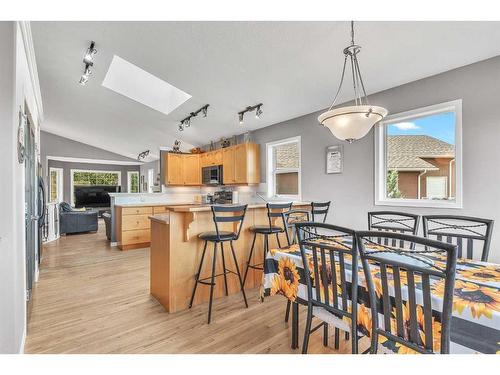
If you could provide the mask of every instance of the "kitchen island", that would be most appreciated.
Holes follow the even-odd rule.
[[[215,230],[210,205],[167,205],[164,213],[150,216],[151,224],[150,283],[150,292],[165,308],[167,312],[175,312],[187,309],[195,281],[195,276],[202,254],[204,242],[197,237],[202,232]],[[248,227],[255,225],[268,225],[266,205],[261,203],[249,204],[239,239],[233,243],[241,273],[245,272],[253,236]],[[244,289],[249,289],[257,287],[261,284],[262,271],[250,269]],[[211,275],[211,261],[213,254],[213,244],[209,243],[203,267],[201,271],[201,278]],[[253,254],[252,263],[263,263],[263,236],[258,236]],[[208,301],[210,288],[199,285],[193,305],[201,304]],[[233,274],[227,274],[228,294],[240,293],[240,289],[237,276]],[[214,299],[225,296],[224,283],[223,278],[217,277],[214,292]],[[225,254],[227,269],[234,270],[234,266],[228,247]],[[234,223],[220,223],[219,230],[235,230]],[[303,202],[295,202],[293,207],[299,209],[306,209],[310,207],[309,203]],[[222,263],[219,250],[217,262],[217,274],[222,273]],[[269,236],[270,248],[277,247],[276,236]],[[286,244],[286,234],[280,234],[280,241],[282,245]]]

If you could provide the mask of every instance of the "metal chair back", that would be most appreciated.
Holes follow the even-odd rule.
[[[329,210],[331,202],[332,201],[327,201],[329,202],[311,202],[311,209],[312,221],[317,222],[321,222],[325,223]]]
[[[355,232],[350,229],[324,223],[310,222],[296,224],[308,295],[308,306],[315,306],[323,308],[340,319],[347,318],[351,321],[351,333],[355,333],[357,328],[357,304],[348,301],[357,301],[358,289],[358,274],[357,270],[358,258],[356,243]],[[353,353],[357,353],[357,339],[352,339]],[[356,272],[351,272],[351,265],[355,265]]]
[[[286,228],[290,241],[289,245],[298,243],[297,236],[297,232],[295,226],[296,223],[305,222],[310,222],[310,216],[311,212],[307,210],[291,210],[284,213]]]
[[[228,206],[224,205],[212,205],[211,208],[218,241],[221,241],[219,223],[233,223],[233,230],[236,236],[233,240],[237,240],[239,237],[244,219],[248,205],[232,205]]]
[[[287,236],[288,243],[289,242],[288,235],[286,231],[286,224],[285,213],[291,210],[292,202],[285,203],[268,203],[266,204],[269,227],[277,226],[272,223],[276,224],[277,219],[279,218],[281,222],[279,226],[280,226],[284,229]]]
[[[432,238],[449,243],[454,243],[458,245],[458,258],[475,259],[479,259],[484,262],[488,262],[490,244],[494,221],[492,220],[465,216],[445,215],[428,215],[423,217],[423,231],[424,237]]]
[[[376,354],[379,342],[379,336],[383,336],[394,345],[401,345],[419,353],[449,353],[450,345],[450,328],[457,257],[457,245],[450,244],[406,234],[388,232],[382,233],[370,231],[356,232],[357,242],[369,295],[372,325],[371,330],[371,352]],[[412,246],[402,248],[379,244],[372,239],[379,235],[391,240],[410,242]],[[432,303],[431,289],[440,291],[442,295],[442,303]],[[383,317],[383,325],[379,326],[379,312]]]
[[[390,211],[373,211],[368,213],[368,231],[394,232],[415,235],[417,236],[420,218],[421,216],[402,212]],[[389,239],[380,236],[376,239],[379,244],[389,245]],[[396,246],[396,239],[391,239],[391,246]],[[401,241],[399,245],[401,248],[403,244]]]

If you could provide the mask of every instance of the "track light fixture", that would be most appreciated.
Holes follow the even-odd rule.
[[[255,115],[256,119],[260,119],[260,117],[263,113],[262,108],[263,104],[261,103],[258,104],[253,106],[249,106],[245,109],[239,112],[238,113],[239,119],[239,123],[242,124],[244,123],[244,117],[245,113],[254,111],[255,109]]]
[[[93,66],[93,61],[94,57],[97,52],[98,51],[94,48],[95,46],[95,42],[91,41],[90,45],[83,57],[83,62],[85,65],[84,72],[80,78],[79,83],[79,84],[83,86],[88,82],[90,75],[92,72],[90,68],[91,67]]]
[[[150,152],[150,150],[145,150],[147,151],[144,151],[140,153],[139,154],[137,158],[138,161],[140,161],[148,156]]]
[[[191,112],[187,117],[182,120],[178,127],[179,131],[183,131],[185,127],[186,128],[190,127],[191,123],[191,119],[197,116],[198,116],[198,114],[202,113],[203,117],[207,117],[207,115],[209,104],[207,104],[194,112]]]

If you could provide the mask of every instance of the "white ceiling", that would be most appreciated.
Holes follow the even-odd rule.
[[[342,48],[349,44],[349,22],[31,22],[45,115],[41,129],[133,158],[142,150],[151,149],[154,158],[159,146],[172,146],[174,139],[182,140],[185,146],[202,145],[220,138],[263,127],[328,107],[336,91],[343,61]],[[356,40],[363,48],[359,58],[367,93],[373,93],[491,57],[500,55],[500,22],[356,22]],[[193,96],[168,116],[103,87],[102,83],[113,56],[117,55]],[[92,75],[86,86],[79,86],[78,80],[83,71],[82,59],[91,39],[95,41],[97,51]],[[177,130],[180,120],[206,103],[210,104],[207,118],[194,118],[191,127],[182,132]],[[262,119],[258,120],[252,115],[246,116],[244,126],[239,125],[237,111],[260,102],[264,103]],[[345,90],[339,102],[350,100],[351,90]]]

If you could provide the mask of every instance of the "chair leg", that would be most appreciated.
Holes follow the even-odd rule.
[[[251,262],[255,244],[257,233],[254,233],[254,235],[251,248],[250,251],[249,257],[247,263],[247,267],[244,275],[243,282],[243,286],[244,286],[246,281],[249,269],[250,263]]]
[[[209,307],[208,318],[208,324],[210,324],[211,320],[211,314],[213,298],[213,293],[215,281],[216,262],[217,254],[217,242],[214,242],[214,250],[212,266],[211,282],[210,293]]]
[[[306,321],[304,335],[303,341],[302,354],[307,354],[308,348],[309,339],[313,314],[312,313],[312,305],[308,305],[308,308]]]
[[[223,242],[220,243],[221,247],[221,251],[223,270],[223,274],[225,286],[225,295],[228,296],[228,288],[226,270],[225,260],[224,251]]]
[[[276,236],[278,247],[281,248],[281,242],[280,244],[279,234],[277,233],[276,232]]]
[[[328,336],[329,332],[328,325],[327,323],[324,323],[323,328],[323,344],[326,348],[328,345]]]
[[[244,289],[244,284],[242,280],[239,268],[232,241],[230,241],[230,245],[234,261],[237,275],[239,280],[240,285],[242,294],[244,299],[245,305],[248,309],[248,304],[246,296]]]
[[[290,309],[291,305],[291,301],[289,300],[287,300],[287,304],[285,316],[285,322],[288,322],[289,320]]]
[[[335,328],[334,343],[334,347],[335,349],[339,349],[339,340],[340,332],[339,328]]]
[[[200,274],[204,259],[208,241],[205,241],[204,247],[203,250],[202,255],[197,273],[195,276],[195,283],[192,294],[191,299],[189,304],[189,308],[191,308],[194,300],[195,294],[197,288],[199,277],[200,279]]]

